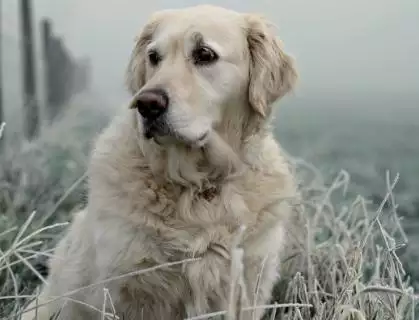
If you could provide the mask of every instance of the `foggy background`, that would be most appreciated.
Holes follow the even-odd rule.
[[[250,1],[228,0],[209,2],[242,11],[255,11],[266,15],[277,25],[286,49],[296,57],[301,77],[300,84],[295,93],[297,97],[313,100],[310,104],[316,106],[317,101],[355,100],[368,101],[368,107],[379,107],[383,104],[397,103],[399,107],[411,107],[418,104],[419,70],[419,2],[415,0],[306,0]],[[120,104],[122,99],[126,97],[123,85],[123,75],[135,36],[151,12],[160,9],[188,6],[207,2],[196,1],[85,0],[35,0],[33,4],[36,18],[47,16],[53,19],[57,33],[61,34],[74,54],[91,56],[93,66],[93,86],[96,93],[111,104]],[[4,59],[9,60],[17,59],[18,40],[18,0],[3,0],[3,24],[6,35]],[[20,87],[16,65],[9,63],[4,71],[7,81],[6,96]],[[332,107],[356,107],[336,104]]]

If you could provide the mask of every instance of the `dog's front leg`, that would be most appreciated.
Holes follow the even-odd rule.
[[[251,311],[245,311],[241,314],[243,315],[242,320],[260,320],[265,312],[265,310],[259,307],[270,303],[273,288],[278,279],[278,256],[270,254],[264,257],[246,257],[244,260],[244,278],[246,286],[249,306],[245,306]]]
[[[186,308],[188,317],[203,315],[208,313],[226,310],[228,301],[230,278],[230,264],[229,257],[222,256],[217,251],[210,249],[202,255],[198,261],[185,265],[184,271],[190,287],[192,295],[192,300],[186,303]]]

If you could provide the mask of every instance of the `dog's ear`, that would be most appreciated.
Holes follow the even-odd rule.
[[[282,97],[292,90],[296,82],[298,75],[294,64],[294,60],[283,51],[280,40],[276,38],[272,26],[263,17],[256,15],[246,15],[246,24],[247,40],[250,53],[250,59],[251,63],[250,68],[249,97],[250,104],[258,114],[266,118],[270,113],[270,105],[278,99]]]
[[[154,14],[148,23],[144,26],[139,35],[135,40],[135,45],[132,51],[131,55],[126,72],[126,85],[130,93],[134,95],[144,86],[146,79],[145,80],[146,72],[146,47],[152,40],[153,35],[159,23],[160,19],[160,14]]]

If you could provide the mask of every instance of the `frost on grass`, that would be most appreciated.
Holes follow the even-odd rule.
[[[232,276],[228,309],[201,316],[192,319],[210,319],[222,315],[231,320],[241,319],[243,313],[252,312],[256,309],[266,309],[265,319],[299,320],[303,319],[360,320],[415,319],[416,297],[398,255],[408,243],[400,223],[393,191],[399,177],[387,175],[387,193],[382,205],[374,207],[368,200],[360,196],[353,198],[345,193],[350,183],[349,173],[342,171],[330,185],[324,182],[321,174],[314,167],[299,159],[290,159],[299,181],[301,200],[295,207],[295,229],[290,230],[290,242],[281,273],[281,279],[275,287],[273,301],[267,306],[257,306],[246,300],[241,259],[244,254],[238,242],[233,249]],[[18,152],[7,151],[1,160],[0,177],[0,319],[14,319],[19,312],[26,298],[36,294],[35,288],[45,280],[45,261],[52,253],[52,249],[60,237],[67,221],[71,220],[71,212],[79,207],[83,202],[85,170],[91,139],[99,128],[97,117],[75,112],[73,116],[45,131],[36,142],[22,146]],[[95,311],[101,312],[103,319],[112,318],[114,313],[112,299],[105,288],[103,306]],[[148,270],[138,270],[139,275]]]
[[[84,179],[91,139],[106,122],[105,117],[87,105],[81,105],[68,110],[64,118],[49,127],[43,129],[39,138],[32,142],[19,143],[18,147],[12,138],[16,133],[16,129],[9,125],[0,127],[0,132],[4,132],[9,144],[4,143],[0,157],[0,319],[17,311],[24,299],[2,299],[2,297],[24,295],[31,293],[42,280],[46,273],[45,262],[64,229],[62,225],[68,221],[72,212],[83,204],[85,189]]]
[[[397,254],[407,245],[407,238],[401,226],[393,191],[398,179],[398,174],[393,177],[387,172],[387,193],[380,206],[375,207],[363,197],[359,196],[353,199],[346,199],[346,192],[349,186],[350,178],[348,172],[342,171],[328,187],[323,183],[321,175],[315,168],[301,160],[294,160],[296,173],[299,178],[302,201],[296,208],[296,228],[290,233],[293,240],[282,273],[282,279],[275,289],[274,297],[280,302],[303,303],[312,304],[312,308],[277,310],[277,319],[334,319],[338,320],[361,319],[381,320],[394,319],[415,319],[416,298],[407,275]]]

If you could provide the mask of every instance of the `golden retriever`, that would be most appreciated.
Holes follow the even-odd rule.
[[[39,298],[28,307],[23,319],[34,319],[34,307],[38,302],[37,319],[47,320],[54,316],[58,319],[102,319],[102,311],[113,312],[121,319],[165,320],[186,318],[227,309],[230,291],[231,248],[238,229],[246,225],[242,240],[245,296],[249,305],[269,303],[276,278],[292,205],[288,202],[297,195],[294,179],[269,126],[272,104],[293,89],[297,76],[292,57],[285,54],[269,23],[257,15],[237,12],[214,6],[203,5],[182,9],[161,11],[154,14],[138,36],[127,71],[127,83],[133,98],[98,139],[92,154],[89,169],[89,191],[87,208],[76,216],[66,235],[57,246],[54,257],[50,262],[50,274]],[[263,312],[259,309],[256,313],[245,312],[242,319],[261,319]],[[145,273],[136,271],[167,263],[171,264]],[[190,258],[198,259],[180,264],[170,263]]]

